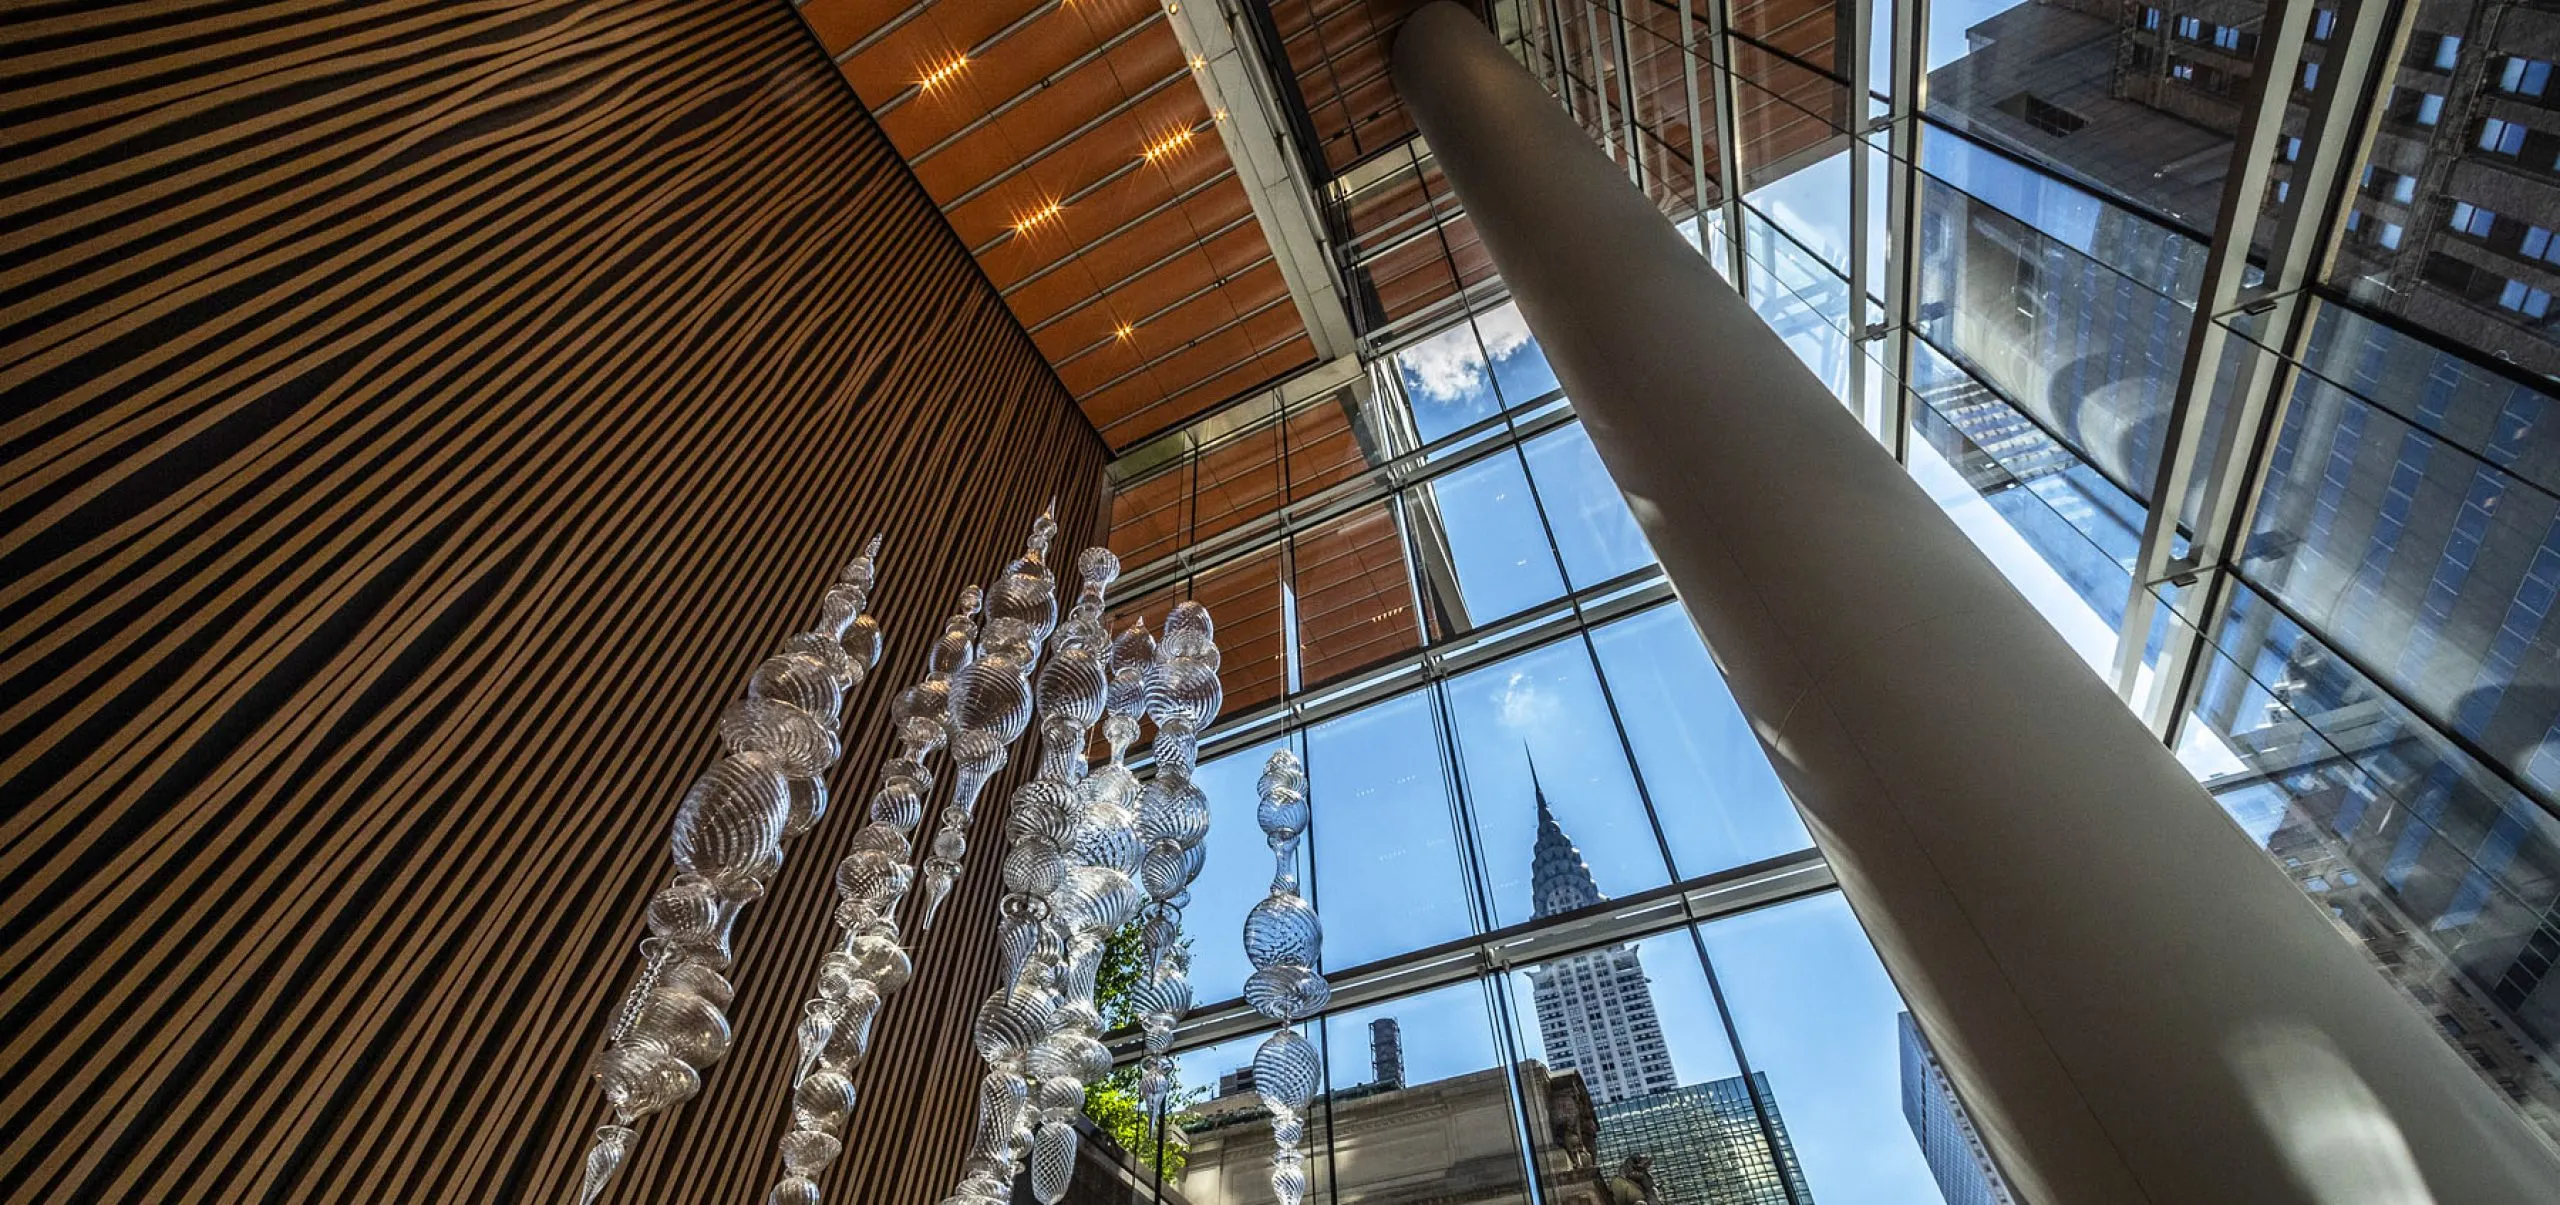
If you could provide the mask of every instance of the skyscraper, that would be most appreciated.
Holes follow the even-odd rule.
[[[1652,1205],[1808,1205],[1812,1201],[1764,1074],[1681,1086],[1673,1067],[1638,950],[1616,945],[1558,959],[1529,971],[1533,1005],[1549,1069],[1577,1072],[1588,1091],[1598,1132],[1596,1151],[1602,1173],[1648,1177]],[[1532,855],[1532,891],[1536,918],[1587,908],[1604,900],[1588,865],[1554,815],[1531,757],[1529,765],[1537,811],[1537,832]]]
[[[1678,1086],[1637,951],[1621,944],[1561,958],[1529,972],[1541,1040],[1551,1069],[1580,1071],[1595,1105],[1603,1106]],[[1596,904],[1603,900],[1588,865],[1556,819],[1538,781],[1533,757],[1529,764],[1537,810],[1537,830],[1532,859],[1533,916],[1543,918]]]
[[[1903,1111],[1947,1205],[2014,1205],[2016,1198],[2012,1195],[1932,1049],[1927,1044],[1910,1012],[1898,1017]]]

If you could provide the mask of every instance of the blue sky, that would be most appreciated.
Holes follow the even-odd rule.
[[[1529,864],[1535,813],[1527,758],[1605,894],[1624,895],[1805,847],[1807,835],[1683,613],[1664,606],[1531,650],[1284,737],[1308,760],[1314,816],[1300,867],[1326,926],[1325,963],[1336,970],[1530,919]],[[1830,1205],[1935,1200],[1935,1190],[1900,1113],[1895,1018],[1902,1006],[1844,904],[1830,895],[1715,922],[1701,930],[1753,1069],[1767,1075],[1816,1198]],[[1649,550],[1578,426],[1565,427],[1439,481],[1457,575],[1474,619],[1483,622],[1651,563]],[[1542,1057],[1524,975],[1512,973],[1337,1013],[1310,1027],[1338,1088],[1370,1079],[1369,1020],[1392,1015],[1402,1026],[1408,1084],[1497,1067],[1506,1040],[1526,1058]],[[1277,739],[1204,763],[1197,776],[1213,802],[1209,861],[1186,916],[1200,1001],[1234,997],[1247,970],[1237,938],[1245,912],[1265,893],[1273,863],[1252,820],[1254,780]],[[1638,943],[1681,1082],[1729,1078],[1740,1068],[1690,933],[1677,929]],[[1496,412],[1511,380],[1553,388],[1532,342],[1483,339],[1461,326],[1468,344],[1441,360],[1406,365],[1409,389],[1422,378],[1447,386],[1443,415],[1420,420],[1427,438]],[[1184,1083],[1201,1088],[1249,1061],[1258,1036],[1184,1054]],[[1500,1033],[1494,992],[1506,993],[1516,1032]],[[1557,534],[1551,551],[1537,519],[1541,503]],[[1612,702],[1627,727],[1624,745],[1610,721]]]

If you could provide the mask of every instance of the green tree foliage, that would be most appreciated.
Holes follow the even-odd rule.
[[[1138,1086],[1140,1072],[1135,1064],[1116,1068],[1107,1078],[1086,1087],[1084,1111],[1088,1118],[1167,1181],[1178,1180],[1187,1162],[1188,1149],[1182,1142],[1160,1143]],[[1096,1002],[1107,1028],[1114,1030],[1137,1025],[1141,1014],[1131,995],[1146,969],[1141,927],[1134,922],[1113,935],[1106,944],[1096,981]],[[1167,1100],[1177,1108],[1186,1101],[1178,1082],[1169,1086]],[[1177,1131],[1184,1116],[1178,1112],[1168,1119],[1167,1129]]]

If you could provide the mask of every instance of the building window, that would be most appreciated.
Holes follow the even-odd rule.
[[[2205,25],[2199,18],[2191,16],[2183,16],[2177,19],[2175,32],[2178,37],[2191,41],[2203,41]]]
[[[2395,177],[2389,191],[2390,199],[2405,205],[2414,202],[2415,177],[2400,175]]]
[[[2302,139],[2297,136],[2288,136],[2284,141],[2282,147],[2282,158],[2288,162],[2298,161],[2302,146]],[[2370,169],[2368,169],[2368,182],[2370,178]]]
[[[2491,118],[2484,121],[2477,144],[2481,149],[2509,156],[2519,155],[2522,147],[2526,130],[2523,126],[2500,119]]]
[[[2488,238],[2497,217],[2494,212],[2467,202],[2456,202],[2452,211],[2450,223],[2451,228],[2458,232],[2480,238]]]
[[[2504,91],[2521,96],[2544,97],[2553,65],[2547,61],[2510,56],[2506,59],[2500,79],[2500,86]]]
[[[2502,308],[2517,312],[2534,319],[2543,319],[2549,312],[2552,297],[2546,290],[2530,287],[2519,281],[2509,280],[2502,288],[2496,303]]]
[[[2444,96],[2436,93],[2424,93],[2420,97],[2414,117],[2415,123],[2421,126],[2433,127],[2440,120],[2444,103]]]
[[[2386,222],[2381,225],[2376,234],[2375,242],[2386,249],[2398,249],[2401,245],[2404,234],[2404,226],[2395,222]]]
[[[2243,50],[2243,32],[2236,27],[2228,26],[2215,26],[2211,40],[2213,45],[2219,48],[2237,53]]]
[[[2438,38],[2431,63],[2434,68],[2447,71],[2452,70],[2457,60],[2461,44],[2461,37],[2454,35],[2443,35]]]
[[[2171,76],[2179,80],[2193,82],[2196,78],[2196,69],[2192,64],[2172,61],[2170,70]]]
[[[2311,35],[2314,40],[2326,41],[2333,35],[2336,18],[2335,9],[2319,8],[2315,12]]]
[[[2527,258],[2560,264],[2560,244],[2556,244],[2551,230],[2538,226],[2528,226],[2520,245],[2520,253]]]
[[[2315,62],[2305,62],[2302,66],[2300,89],[2307,91],[2316,89],[2319,75],[2319,64]]]
[[[2156,30],[2160,28],[2163,15],[2161,9],[2147,7],[2143,10],[2142,23],[2142,28],[2149,30]]]

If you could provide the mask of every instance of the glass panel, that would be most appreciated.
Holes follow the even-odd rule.
[[[1270,423],[1224,439],[1201,453],[1197,462],[1197,512],[1194,541],[1203,541],[1275,514],[1282,493],[1279,427]]]
[[[1432,692],[1416,690],[1309,729],[1307,758],[1313,816],[1309,831],[1315,859],[1311,899],[1331,921],[1324,950],[1324,966],[1334,970],[1464,937],[1473,932],[1445,772]]]
[[[1281,698],[1286,682],[1287,656],[1279,549],[1274,548],[1198,576],[1189,594],[1211,610],[1222,655],[1222,679],[1226,690],[1222,714],[1233,715]]]
[[[1187,459],[1181,459],[1143,478],[1117,486],[1113,492],[1111,530],[1108,546],[1132,570],[1165,557],[1187,542],[1191,510],[1191,465]],[[1167,446],[1178,447],[1178,441],[1167,441]]]
[[[2247,94],[2264,4],[2243,0],[2220,10],[2139,8],[2102,4],[2014,3],[2010,0],[1956,0],[1928,8],[1926,109],[1932,116],[1981,140],[2195,227],[2215,222],[2233,138]]]
[[[1305,405],[1287,417],[1285,430],[1288,462],[1288,497],[1295,502],[1361,476],[1377,459],[1365,442],[1374,438],[1362,425],[1356,392],[1347,389]]]
[[[1750,301],[1756,311],[1835,395],[1846,397],[1851,342],[1848,334],[1849,294],[1846,279],[1777,230],[1762,214],[1744,209],[1745,251],[1753,269],[1746,273]]]
[[[1578,590],[1654,563],[1653,553],[1583,428],[1576,422],[1525,443],[1523,453],[1570,582]]]
[[[1414,1201],[1525,1202],[1529,1196],[1508,1084],[1482,982],[1470,981],[1325,1017],[1330,1093],[1323,1110],[1337,1140],[1331,1152],[1335,1200],[1342,1205]]]
[[[1924,175],[1920,330],[1936,349],[1968,369],[2115,484],[2118,492],[2146,498],[2158,472],[2161,443],[2193,320],[2192,306],[2152,286],[2182,283],[2194,244],[2157,238],[2158,228],[2114,206],[2073,207],[2071,239],[2054,237],[2021,218]]]
[[[1927,343],[1915,341],[1909,471],[1966,534],[2101,676],[2112,674],[2117,636],[2131,586],[2130,557],[2142,523],[2140,511],[2101,477],[1969,375],[1937,355]],[[2092,532],[2107,534],[2109,547],[2095,542]]]
[[[1268,1112],[1252,1089],[1251,1066],[1254,1053],[1266,1035],[1258,1034],[1180,1053],[1174,1060],[1187,1107],[1167,1120],[1169,1128],[1180,1131],[1184,1152],[1176,1192],[1167,1192],[1164,1199],[1186,1201],[1191,1205],[1269,1205],[1277,1201],[1268,1177],[1274,1146]],[[1330,1200],[1332,1169],[1330,1131],[1321,1108],[1311,1108],[1303,1140],[1310,1186],[1304,1201],[1319,1205]],[[1298,1028],[1322,1052],[1324,1048],[1320,1026],[1309,1021]]]
[[[1513,925],[1642,891],[1669,882],[1657,842],[1587,651],[1580,640],[1568,638],[1457,677],[1446,685],[1455,734],[1496,926]]]
[[[1746,193],[1746,200],[1838,272],[1845,273],[1850,266],[1850,202],[1852,177],[1847,148],[1843,148]]]
[[[1238,938],[1248,911],[1267,896],[1275,862],[1255,820],[1258,803],[1256,785],[1268,756],[1293,740],[1277,737],[1199,764],[1193,779],[1211,801],[1212,824],[1204,843],[1208,855],[1202,872],[1190,889],[1191,901],[1183,913],[1185,931],[1190,935],[1191,978],[1195,1001],[1203,1007],[1238,998],[1251,969]],[[1304,881],[1306,850],[1302,841],[1295,861]]]
[[[1472,325],[1462,322],[1444,331],[1419,341],[1396,353],[1395,363],[1422,440],[1429,443],[1500,411],[1501,405],[1488,373],[1485,357]]]
[[[2216,647],[2181,742],[2180,756],[2212,786],[2231,817],[2360,943],[2392,982],[2426,1011],[2457,1050],[2546,1134],[2560,1139],[2560,1089],[2547,1060],[2560,1050],[2560,986],[2548,982],[2560,936],[2560,821],[2431,729],[2255,592],[2243,585],[2215,631]]]
[[[1687,879],[1805,848],[1810,839],[1749,725],[1739,711],[1685,613],[1677,605],[1658,607],[1592,631],[1593,645],[1670,848],[1677,877]]]
[[[1780,0],[1732,0],[1729,6],[1731,29],[1763,45],[1769,46],[1813,67],[1845,75],[1848,71],[1841,39],[1846,32],[1849,8],[1839,5],[1812,6]]]
[[[1700,925],[1698,929],[1772,1124],[1781,1126],[1799,1161],[1812,1199],[1828,1205],[1894,1205],[1943,1199],[1903,1110],[1901,1000],[1840,895],[1828,893]]]
[[[1498,390],[1506,406],[1519,407],[1559,388],[1558,382],[1525,319],[1513,304],[1507,303],[1477,315],[1474,320]]]
[[[1455,470],[1406,494],[1406,518],[1428,613],[1437,633],[1459,633],[1563,594],[1563,582],[1518,456],[1506,450]]]
[[[1422,637],[1404,545],[1390,500],[1382,500],[1293,538],[1293,565],[1302,683],[1316,684],[1420,646]]]
[[[1609,946],[1552,960],[1507,976],[1517,1039],[1524,1054],[1519,1081],[1542,1191],[1554,1205],[1611,1205],[1611,1178],[1652,1182],[1651,1200],[1669,1203],[1785,1205],[1788,1201],[1760,1115],[1742,1079],[1694,944],[1686,932],[1676,931],[1629,944]]]
[[[2364,324],[2328,324],[2314,339],[2310,358],[2319,376],[2304,374],[2284,415],[2241,573],[2432,722],[2450,731],[2547,800],[2560,794],[2560,626],[2550,619],[2560,579],[2560,499],[2461,445],[2482,442],[2520,469],[2549,467],[2560,439],[2535,429],[2550,400],[2531,389],[2472,390],[2400,341]],[[2368,403],[2366,397],[2392,397],[2395,410]]]

